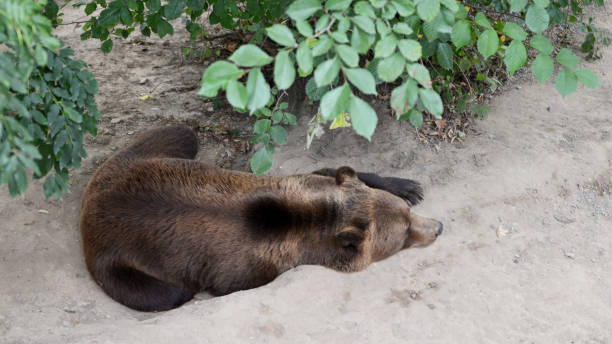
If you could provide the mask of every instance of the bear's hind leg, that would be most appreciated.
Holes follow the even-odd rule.
[[[130,267],[121,266],[119,267],[113,267],[103,285],[104,290],[115,300],[133,309],[146,312],[170,310],[179,306],[192,299],[195,293],[178,288],[157,279],[145,273]]]

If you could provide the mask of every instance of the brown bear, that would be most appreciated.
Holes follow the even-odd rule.
[[[405,179],[381,177],[375,174],[357,173],[348,167],[321,170],[308,174],[281,177],[259,176],[249,173],[221,169],[194,160],[198,147],[197,138],[191,129],[181,126],[171,126],[148,131],[108,159],[96,172],[85,191],[81,209],[80,225],[87,268],[95,280],[110,297],[131,308],[142,311],[162,311],[180,306],[201,291],[222,295],[266,284],[285,271],[302,264],[316,264],[346,272],[358,271],[405,248],[429,245],[442,232],[442,225],[437,221],[412,214],[409,207],[422,200],[422,190],[418,183]]]

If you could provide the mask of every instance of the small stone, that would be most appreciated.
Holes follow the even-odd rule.
[[[128,135],[132,135],[136,132],[132,131],[128,131],[127,133]]]
[[[112,124],[116,124],[121,122],[125,119],[121,117],[119,117],[111,119],[110,123]]]
[[[575,255],[573,253],[569,252],[564,252],[565,257],[569,258],[570,259],[575,259]]]

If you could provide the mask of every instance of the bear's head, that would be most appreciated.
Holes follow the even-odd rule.
[[[433,243],[442,231],[442,224],[435,220],[419,216],[411,212],[411,207],[407,201],[389,192],[367,186],[357,178],[355,171],[349,167],[342,167],[336,173],[335,180],[340,192],[339,203],[341,218],[336,224],[334,231],[327,242],[332,252],[324,265],[343,271],[358,271],[363,269],[371,263],[384,259],[404,249],[412,247],[424,247]],[[398,183],[402,181],[410,182],[412,181],[397,179]]]

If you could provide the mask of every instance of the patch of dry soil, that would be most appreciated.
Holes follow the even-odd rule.
[[[612,49],[604,50],[604,60],[586,64],[598,74],[602,86],[595,91],[583,89],[563,100],[550,83],[539,87],[532,79],[494,99],[488,119],[476,123],[476,131],[463,143],[420,146],[411,126],[393,121],[385,108],[379,108],[380,125],[370,144],[347,130],[335,131],[315,143],[310,151],[304,150],[304,131],[312,110],[305,105],[297,127],[290,134],[290,144],[278,151],[273,174],[305,173],[319,167],[349,164],[360,170],[421,180],[426,190],[426,200],[414,209],[417,213],[443,220],[446,232],[429,248],[404,251],[359,273],[345,274],[313,266],[303,266],[286,273],[268,285],[218,298],[202,296],[178,309],[162,313],[138,313],[111,301],[88,276],[82,259],[78,225],[80,198],[90,175],[106,157],[140,131],[169,122],[187,123],[198,129],[202,144],[200,158],[233,168],[245,169],[249,120],[242,115],[221,112],[196,94],[204,66],[180,59],[181,33],[167,41],[133,39],[116,44],[110,56],[100,55],[97,41],[80,42],[75,26],[63,26],[57,31],[91,67],[102,87],[98,100],[103,117],[100,136],[87,144],[90,157],[72,176],[72,192],[62,200],[44,201],[40,183],[35,183],[24,196],[12,201],[4,190],[0,197],[0,343],[216,343],[254,342],[305,343],[612,343]],[[612,31],[612,10],[604,9],[596,16],[599,26]],[[81,12],[67,9],[67,21],[78,20]],[[137,98],[147,94],[153,97],[144,101]],[[238,128],[243,134],[231,135]]]

